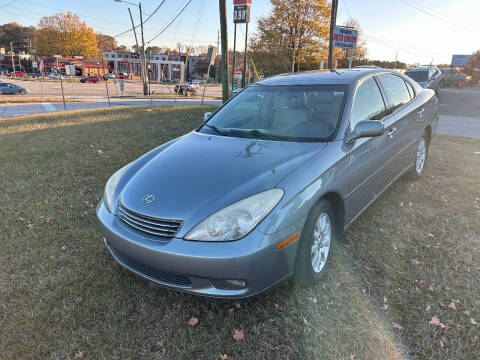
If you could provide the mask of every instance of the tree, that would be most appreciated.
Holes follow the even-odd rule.
[[[366,61],[367,52],[366,43],[363,37],[363,33],[359,23],[357,20],[352,18],[345,22],[344,26],[352,28],[358,31],[357,43],[356,47],[353,52],[352,66],[360,65]],[[350,54],[350,50],[346,49],[335,49],[335,53],[338,54],[337,59],[338,63],[338,67],[347,68],[349,64]]]
[[[34,38],[37,30],[34,26],[25,27],[15,22],[0,25],[0,47],[5,47],[9,52],[10,48],[10,42],[14,40],[13,47],[14,52],[23,51],[28,51],[29,44]]]
[[[113,50],[117,48],[117,44],[115,38],[111,36],[99,33],[96,33],[96,36],[98,45],[98,49],[99,53],[103,53],[104,51]]]
[[[470,56],[464,69],[464,73],[469,76],[471,76],[471,80],[469,81],[469,85],[476,86],[478,86],[480,79],[480,50],[478,50]]]
[[[254,56],[256,66],[264,71],[269,69],[261,65],[266,59],[275,61],[274,67],[279,70],[285,68],[285,57],[289,58],[289,67],[291,71],[299,70],[301,62],[303,69],[311,69],[317,66],[322,58],[326,58],[328,51],[329,26],[330,8],[326,0],[271,0],[273,7],[271,15],[258,19],[258,31],[251,40],[252,51],[259,51],[259,56]],[[280,57],[274,60],[274,54]],[[261,57],[266,57],[262,62]]]
[[[65,56],[83,56],[87,58],[97,57],[98,53],[98,46],[96,36],[92,28],[87,26],[86,23],[81,21],[78,15],[68,12],[67,14],[59,13],[49,16],[41,18],[39,24],[39,29],[36,41],[39,52],[44,55],[53,55],[57,54]]]

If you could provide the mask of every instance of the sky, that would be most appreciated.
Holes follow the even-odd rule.
[[[362,29],[367,45],[369,59],[396,60],[411,63],[429,64],[450,63],[452,54],[469,54],[480,49],[480,27],[474,26],[480,13],[480,0],[339,0],[337,24],[342,24],[349,18],[357,19]],[[130,28],[130,20],[127,8],[131,7],[135,23],[139,24],[138,7],[112,0],[84,0],[76,1],[54,0],[0,0],[0,24],[14,21],[24,25],[37,25],[41,17],[68,11],[75,13],[97,32],[114,36]],[[153,40],[156,34],[166,26],[188,0],[166,0],[161,8],[145,25],[145,40],[148,45],[174,46],[179,42],[189,45],[216,45],[219,26],[218,0],[192,0],[185,10],[162,35]],[[249,34],[256,31],[256,23],[259,17],[268,15],[271,10],[270,0],[253,0],[249,30]],[[227,0],[229,48],[233,48],[233,0]],[[142,5],[144,14],[150,14],[162,0],[143,0]],[[237,30],[237,50],[243,50],[245,25],[238,25]],[[134,44],[133,32],[117,37],[117,43],[129,46]],[[135,4],[138,0],[129,0]],[[199,25],[195,33],[197,20]]]

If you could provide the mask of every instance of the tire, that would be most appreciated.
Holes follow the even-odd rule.
[[[427,134],[424,132],[417,143],[417,147],[415,157],[415,164],[412,170],[408,174],[409,180],[415,181],[421,178],[424,172],[428,157],[429,141]]]
[[[25,90],[21,90],[20,93],[21,95],[25,95],[26,93],[26,91]]]
[[[336,221],[333,210],[328,201],[322,200],[313,207],[305,224],[297,250],[295,266],[294,278],[297,283],[304,286],[312,286],[318,283],[323,277],[328,266],[331,255],[332,247],[336,237]],[[318,258],[315,257],[315,242],[320,246],[316,247]],[[315,234],[319,234],[318,238]],[[324,230],[322,232],[322,225]]]

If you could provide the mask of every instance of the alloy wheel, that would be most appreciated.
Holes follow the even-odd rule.
[[[427,148],[426,141],[424,137],[422,137],[418,145],[416,155],[416,170],[417,174],[421,174],[424,168],[426,158]]]
[[[313,241],[311,249],[311,264],[313,269],[315,273],[320,273],[326,264],[330,248],[332,231],[330,218],[327,213],[321,213],[316,221],[314,230],[313,235]]]

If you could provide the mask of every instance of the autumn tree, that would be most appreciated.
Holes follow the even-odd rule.
[[[10,42],[14,40],[13,47],[14,52],[21,51],[27,51],[30,44],[30,41],[34,39],[37,30],[34,26],[25,27],[15,22],[11,22],[6,24],[0,25],[0,47],[4,47],[10,50]]]
[[[87,58],[97,57],[98,53],[98,46],[96,36],[92,28],[87,26],[85,22],[81,21],[78,15],[68,12],[67,14],[59,13],[49,16],[41,18],[39,24],[39,30],[36,40],[37,48],[41,54],[48,55],[60,54],[64,56],[83,56]]]
[[[363,36],[363,33],[359,23],[356,19],[348,19],[343,26],[347,27],[352,28],[358,31],[357,43],[356,47],[353,52],[352,66],[359,65],[365,63],[367,55],[367,51],[366,42]],[[336,58],[338,62],[338,67],[347,68],[349,64],[350,55],[351,49],[343,49],[337,48],[335,51]]]
[[[471,77],[470,84],[470,85],[475,86],[479,85],[480,77],[480,50],[478,50],[470,56],[464,69],[463,72],[467,75]]]
[[[97,42],[98,46],[98,51],[101,53],[105,51],[117,49],[117,44],[115,38],[111,36],[100,33],[96,33]]]
[[[303,70],[316,67],[321,59],[326,57],[328,53],[328,46],[330,7],[326,0],[271,0],[273,7],[271,14],[258,20],[257,26],[258,30],[251,42],[251,48],[257,68],[268,70],[262,63],[275,62],[271,64],[278,70],[285,70],[286,57],[288,58],[289,70],[298,72],[301,62]]]

